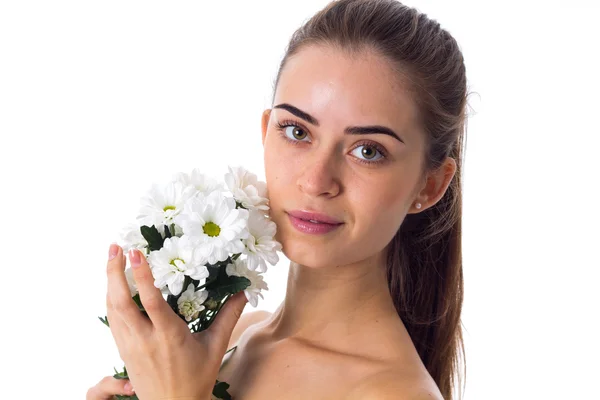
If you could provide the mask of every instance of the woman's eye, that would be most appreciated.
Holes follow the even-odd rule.
[[[374,146],[370,145],[360,145],[355,148],[352,152],[356,156],[362,156],[367,160],[372,161],[376,161],[382,158],[384,158],[383,154]],[[377,154],[378,152],[380,156],[379,158],[375,158]],[[355,151],[359,149],[363,149],[361,151],[357,152]]]
[[[288,125],[288,126],[284,128],[284,132],[288,138],[297,140],[301,140],[306,136],[306,132],[301,128],[297,126],[292,125]]]
[[[378,145],[369,143],[364,143],[354,148],[351,153],[361,162],[368,164],[377,164],[385,162],[387,159],[386,151],[381,149]],[[290,122],[285,121],[277,124],[278,129],[281,136],[293,145],[297,145],[305,141],[309,134],[302,127]]]

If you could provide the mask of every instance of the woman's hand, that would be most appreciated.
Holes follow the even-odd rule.
[[[117,379],[112,376],[106,376],[94,386],[89,389],[86,395],[86,400],[113,400],[115,395],[131,396],[135,393],[129,380],[125,379]]]
[[[142,253],[137,250],[130,251],[129,257],[141,302],[149,318],[143,315],[133,300],[124,274],[125,258],[120,247],[114,243],[110,248],[107,272],[108,279],[107,304],[107,318],[121,358],[125,363],[129,378],[139,398],[145,400],[206,400],[211,398],[212,392],[229,339],[247,301],[243,292],[238,293],[229,299],[219,312],[216,319],[209,328],[201,332],[192,334],[186,322],[174,313],[163,297],[160,290],[154,286],[154,279],[148,263]]]

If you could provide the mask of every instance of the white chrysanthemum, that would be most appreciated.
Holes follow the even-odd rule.
[[[246,261],[238,258],[233,263],[226,266],[226,272],[228,276],[236,276],[245,277],[250,280],[250,285],[244,291],[249,303],[254,307],[256,307],[258,303],[258,296],[264,299],[261,290],[268,290],[268,285],[263,279],[262,275],[255,271],[248,269]]]
[[[282,245],[274,239],[276,232],[276,224],[268,219],[261,212],[251,211],[248,222],[248,226],[249,236],[243,240],[245,247],[243,252],[247,257],[247,265],[250,270],[257,270],[264,273],[267,269],[266,261],[274,265],[280,260],[276,252],[282,250]]]
[[[174,175],[173,180],[178,181],[182,183],[186,186],[193,186],[197,192],[207,195],[214,191],[224,191],[225,189],[222,183],[219,182],[213,178],[201,173],[200,169],[196,168],[189,174],[181,172]]]
[[[138,292],[137,284],[136,283],[133,276],[133,272],[132,268],[126,268],[124,272],[125,274],[131,295],[131,297],[134,297]]]
[[[179,313],[189,322],[197,318],[200,312],[206,308],[202,305],[208,296],[208,292],[203,289],[196,291],[193,283],[190,283],[186,291],[184,291],[177,301]]]
[[[131,249],[135,249],[140,250],[143,254],[147,255],[147,248],[148,244],[146,240],[141,233],[140,226],[138,223],[134,222],[126,225],[123,229],[120,234],[121,239],[119,243],[123,250],[123,254],[127,254]]]
[[[246,209],[253,210],[260,210],[263,212],[269,210],[266,183],[258,180],[256,175],[251,173],[244,168],[239,166],[228,166],[229,172],[225,174],[225,181],[228,188],[237,202],[242,204]]]
[[[185,236],[189,236],[194,240],[201,256],[206,258],[211,265],[221,261],[225,261],[231,253],[241,253],[245,247],[241,240],[248,236],[247,223],[249,213],[247,209],[236,209],[235,199],[224,196],[222,192],[215,191],[206,196],[200,194],[187,202],[183,212],[175,218],[175,223],[182,227]]]
[[[154,184],[151,189],[141,200],[141,205],[140,214],[137,218],[139,225],[156,226],[160,233],[164,235],[164,225],[172,225],[174,217],[181,213],[187,200],[195,195],[196,191],[194,187],[190,186],[186,186],[181,182],[176,181],[163,185]]]
[[[155,280],[154,285],[161,290],[166,285],[173,296],[181,293],[186,275],[196,280],[200,280],[209,277],[209,272],[205,265],[207,260],[200,256],[190,238],[185,235],[181,237],[173,237],[165,239],[163,246],[160,250],[152,251],[148,257],[148,262],[151,267]]]

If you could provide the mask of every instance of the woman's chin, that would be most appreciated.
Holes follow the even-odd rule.
[[[337,265],[335,260],[332,256],[331,251],[323,250],[325,251],[320,251],[313,246],[301,246],[297,243],[290,243],[287,247],[283,245],[282,253],[293,263],[301,265],[308,268],[315,269],[322,268],[333,265]]]

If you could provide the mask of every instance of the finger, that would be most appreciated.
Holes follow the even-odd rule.
[[[131,382],[127,379],[117,379],[112,376],[106,376],[96,385],[88,389],[86,396],[86,400],[112,400],[114,395],[132,396],[135,392],[131,387],[126,389],[125,385]]]
[[[154,282],[155,280],[149,265],[144,255],[139,250],[133,249],[129,253],[129,258],[133,272],[133,276],[137,286],[141,302],[156,329],[166,332],[184,322],[176,315],[163,297],[161,290],[155,287]]]
[[[122,329],[122,321],[130,328],[143,336],[150,327],[150,323],[142,314],[132,298],[124,272],[124,268],[125,264],[121,255],[122,249],[117,245],[113,243],[109,252],[114,255],[114,258],[109,259],[107,267],[108,286],[107,301],[107,313],[110,313],[117,324],[117,329]]]
[[[210,335],[210,343],[215,343],[219,351],[224,353],[231,337],[233,330],[239,319],[247,303],[247,299],[244,292],[242,291],[229,298],[217,315],[215,321],[213,322],[208,330]]]
[[[116,343],[118,344],[122,343],[124,336],[129,334],[130,329],[124,321],[114,310],[110,296],[110,292],[107,284],[106,301],[107,319],[111,332]],[[113,259],[114,257],[118,257],[118,253],[122,253],[122,249],[115,248],[111,245],[109,249],[109,261]],[[123,254],[122,256],[123,260],[125,258]],[[116,250],[117,254],[114,253]]]
[[[126,335],[129,335],[130,328],[127,325],[114,311],[107,291],[106,300],[106,307],[107,311],[106,316],[109,326],[112,335],[117,345],[121,344]]]

